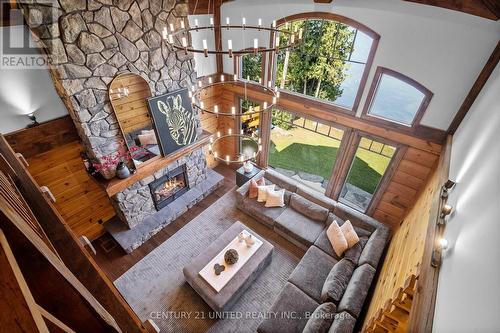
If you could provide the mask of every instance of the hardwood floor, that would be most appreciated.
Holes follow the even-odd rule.
[[[103,223],[115,216],[115,212],[104,189],[98,185],[86,171],[80,154],[84,149],[79,141],[73,141],[32,157],[28,159],[30,172],[40,186],[47,186],[56,198],[56,208],[66,222],[77,236],[85,235],[89,240],[96,239],[104,233]]]
[[[140,247],[128,255],[114,240],[109,234],[105,234],[94,241],[93,244],[97,251],[97,255],[94,258],[100,267],[113,282],[135,264],[177,232],[180,229],[201,213],[235,186],[235,170],[224,165],[219,165],[213,169],[224,176],[224,182],[222,186],[190,209],[184,214],[172,222]]]

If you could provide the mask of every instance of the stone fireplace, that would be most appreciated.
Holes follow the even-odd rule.
[[[171,218],[161,210],[169,211],[168,207],[174,200],[179,198],[189,190],[195,188],[207,178],[207,166],[205,156],[202,150],[198,149],[178,159],[166,167],[155,172],[151,175],[133,184],[112,197],[112,201],[121,219],[130,229],[134,228],[150,216],[162,222],[167,218]],[[184,172],[187,183],[185,185],[186,189],[182,193],[178,193],[167,202],[165,201],[161,207],[155,200],[153,188],[157,188],[157,184],[165,183],[165,180],[171,179],[172,175],[179,174],[180,171]]]
[[[102,157],[117,151],[124,139],[109,99],[109,85],[116,75],[127,72],[137,74],[146,80],[152,95],[156,96],[191,86],[196,79],[193,55],[171,49],[162,41],[162,30],[172,24],[179,28],[181,19],[187,23],[188,3],[172,0],[134,0],[112,1],[91,0],[87,1],[43,0],[43,1],[18,1],[30,29],[34,34],[50,65],[49,69],[57,91],[68,110],[88,155],[98,161]],[[126,187],[112,193],[106,189],[119,219],[109,224],[108,230],[127,251],[131,251],[216,188],[222,179],[208,168],[202,145],[185,152],[174,159],[165,157],[156,167],[149,167],[147,172],[138,171],[139,177],[132,176],[135,181],[128,181]],[[159,202],[153,196],[151,189],[161,179],[181,167],[184,172],[184,190],[175,189],[173,198]],[[201,121],[197,114],[196,126],[199,138],[202,134]]]
[[[189,190],[189,186],[186,165],[182,165],[169,172],[165,175],[149,184],[150,191],[152,196],[155,207],[157,211],[161,210],[164,207],[181,196]]]

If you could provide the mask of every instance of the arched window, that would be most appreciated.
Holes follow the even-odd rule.
[[[410,78],[402,74],[387,68],[378,67],[363,111],[363,117],[380,122],[390,123],[392,125],[409,128],[418,125],[433,95],[427,88]]]
[[[291,50],[282,50],[276,55],[275,66],[275,79],[276,85],[285,90],[294,93],[332,103],[345,111],[356,111],[374,55],[380,36],[365,26],[351,19],[336,14],[316,12],[295,15],[279,20],[278,25],[296,31],[303,29],[303,42],[297,47]]]

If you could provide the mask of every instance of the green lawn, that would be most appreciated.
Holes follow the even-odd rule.
[[[271,144],[269,158],[269,164],[274,167],[278,167],[291,170],[300,171],[322,176],[326,179],[329,179],[334,162],[335,162],[340,141],[318,134],[302,128],[296,128],[289,130],[284,136],[282,130],[273,130],[271,134]],[[390,162],[389,158],[380,155],[360,148],[357,153],[350,173],[347,181],[351,184],[356,186],[370,193],[374,193],[381,177]]]

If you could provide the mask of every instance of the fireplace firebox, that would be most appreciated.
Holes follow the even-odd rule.
[[[158,211],[166,206],[189,190],[189,186],[186,165],[182,165],[169,172],[162,177],[149,184],[150,189],[156,209]]]

